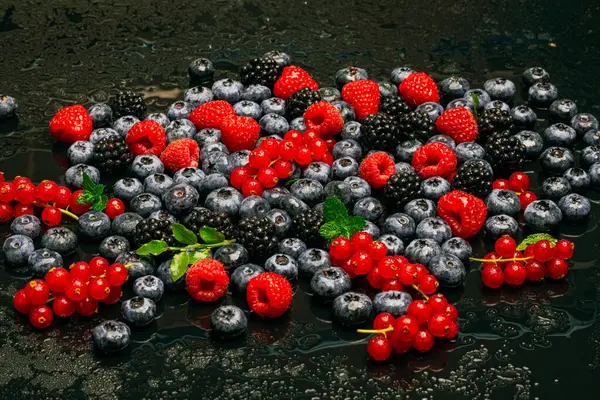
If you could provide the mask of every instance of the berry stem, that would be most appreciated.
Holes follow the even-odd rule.
[[[412,284],[412,287],[422,295],[425,299],[425,300],[429,300],[429,296],[423,293],[420,289],[416,284]]]
[[[79,219],[79,217],[66,209],[58,208],[57,206],[57,208],[61,213],[70,217],[76,221],[80,220]],[[46,207],[50,207],[51,205],[47,203],[42,203],[35,201],[33,204],[37,206],[45,208]]]
[[[390,326],[384,329],[377,330],[369,329],[359,329],[356,331],[357,333],[374,334],[382,334],[386,337],[387,337],[386,333],[394,330],[394,327],[390,325]]]
[[[482,262],[483,263],[488,262],[499,263],[497,262],[516,261],[525,261],[535,258],[532,256],[528,257],[518,258],[506,258],[508,259],[501,258],[493,260],[489,259],[469,258],[469,260],[474,261]]]

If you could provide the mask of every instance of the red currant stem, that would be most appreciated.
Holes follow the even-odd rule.
[[[359,329],[356,331],[357,333],[374,334],[382,334],[386,337],[387,337],[386,333],[394,330],[394,327],[390,325],[390,326],[384,329],[377,330],[369,329]]]
[[[134,265],[136,264],[132,263],[128,263],[130,264],[125,264],[124,266],[125,268],[129,268],[133,266]]]
[[[428,296],[420,290],[420,289],[416,284],[412,284],[411,286],[422,295],[425,299],[425,300],[429,300],[429,296]]]
[[[508,259],[501,258],[493,260],[489,259],[469,258],[469,260],[474,261],[483,262],[481,263],[489,262],[494,263],[510,261],[526,261],[534,258],[534,256],[529,256],[531,257],[517,258],[506,258]]]
[[[57,206],[57,208],[61,213],[70,217],[76,221],[80,220],[79,219],[79,217],[73,213],[72,213],[66,209],[58,208]],[[50,207],[50,204],[46,203],[40,203],[36,201],[33,204],[37,206],[45,208],[46,207]]]
[[[45,305],[46,304],[48,304],[55,300],[55,298],[51,297],[46,301]]]
[[[275,163],[281,159],[282,158],[278,156],[275,160],[271,161],[268,167],[266,168],[270,168]],[[258,174],[252,176],[253,179],[256,179]]]

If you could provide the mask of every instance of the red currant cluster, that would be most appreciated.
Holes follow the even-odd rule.
[[[293,161],[303,167],[314,161],[323,161],[331,166],[334,160],[331,151],[336,142],[333,138],[322,139],[313,131],[308,131],[304,133],[294,130],[286,132],[283,140],[272,138],[264,139],[259,146],[250,153],[248,164],[242,167],[236,167],[232,172],[230,179],[232,186],[241,190],[244,196],[261,195],[264,189],[270,189],[277,185],[280,179],[287,179],[293,174]]]
[[[496,179],[492,184],[493,189],[513,190],[518,195],[521,205],[521,210],[525,210],[528,205],[537,199],[537,195],[533,191],[529,190],[530,180],[528,176],[523,172],[513,172],[510,176],[508,180],[504,179]]]
[[[434,346],[435,338],[453,339],[458,335],[459,329],[457,322],[458,314],[456,307],[448,303],[447,299],[441,294],[432,295],[428,300],[414,300],[409,306],[406,314],[397,318],[388,313],[379,313],[374,320],[373,330],[357,330],[361,333],[374,333],[378,335],[369,340],[367,347],[367,351],[372,359],[379,361],[387,360],[393,352],[400,354],[406,353],[412,348],[420,352],[427,352]]]
[[[42,329],[48,327],[54,319],[54,314],[65,318],[70,316],[76,311],[81,316],[90,316],[97,312],[99,302],[106,304],[115,304],[121,296],[122,292],[121,287],[128,278],[128,270],[123,264],[113,264],[109,265],[107,259],[100,257],[94,257],[88,263],[82,261],[73,263],[68,270],[62,267],[55,267],[47,272],[44,280],[36,279],[29,281],[24,288],[17,291],[13,298],[14,307],[18,312],[29,315],[30,322],[34,327]]]
[[[568,272],[568,265],[567,260],[573,256],[574,250],[574,245],[571,241],[563,239],[558,241],[554,246],[549,240],[541,240],[528,246],[523,253],[517,251],[517,243],[512,237],[505,235],[497,240],[495,244],[495,251],[485,255],[483,259],[471,259],[476,261],[480,261],[484,264],[481,272],[483,285],[489,288],[499,288],[505,283],[511,286],[519,286],[527,280],[533,282],[538,282],[547,277],[556,280],[563,279]]]

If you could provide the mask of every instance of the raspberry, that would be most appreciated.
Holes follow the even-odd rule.
[[[251,279],[248,284],[246,298],[251,310],[262,317],[276,318],[284,314],[291,305],[293,293],[290,283],[283,276],[270,272],[265,272]]]
[[[223,118],[221,125],[221,139],[230,152],[233,152],[243,150],[251,150],[255,146],[260,134],[260,125],[253,118],[233,115],[230,115]]]
[[[208,128],[212,128],[221,129],[221,124],[225,117],[234,115],[234,111],[233,106],[226,101],[222,100],[215,100],[202,104],[192,111],[189,116],[189,120],[193,122],[197,130]]]
[[[412,164],[421,177],[425,179],[431,177],[436,176],[447,177],[456,170],[457,162],[456,153],[446,145],[438,142],[426,144],[419,148],[417,150],[413,155]]]
[[[438,103],[440,99],[439,92],[436,83],[430,76],[423,72],[416,72],[411,74],[400,83],[399,87],[399,91],[402,98],[405,102],[413,108],[427,102],[434,102]]]
[[[131,152],[136,155],[149,154],[160,156],[161,152],[165,149],[166,143],[166,134],[162,126],[154,120],[144,120],[134,124],[128,132],[126,138],[126,142]]]
[[[28,282],[24,289],[25,294],[30,304],[35,305],[40,305],[45,304],[48,300],[50,293],[50,291],[47,285],[44,281],[39,279],[35,279]]]
[[[305,88],[309,88],[312,90],[318,90],[319,88],[318,84],[312,79],[308,72],[304,71],[302,68],[295,66],[286,66],[282,71],[280,76],[275,83],[273,89],[273,94],[277,97],[284,99],[286,99],[298,91]]]
[[[376,152],[366,157],[361,163],[359,169],[359,176],[366,181],[372,187],[377,189],[385,186],[390,176],[394,174],[396,171],[394,160],[385,152]]]
[[[198,261],[189,268],[186,277],[186,288],[191,297],[195,300],[206,302],[212,302],[216,301],[226,293],[229,282],[229,278],[222,263],[213,259],[205,259]]]
[[[439,199],[437,209],[438,215],[448,223],[454,235],[463,238],[470,238],[478,233],[486,220],[487,208],[483,200],[465,192],[455,190],[446,194]]]
[[[190,167],[198,167],[200,149],[196,141],[192,139],[186,138],[173,141],[166,147],[160,156],[160,159],[166,168],[172,171],[177,171],[183,168]]]
[[[45,305],[41,305],[34,307],[30,310],[29,317],[30,322],[35,328],[42,329],[47,328],[52,323],[54,316],[52,311],[49,306]]]
[[[376,336],[369,340],[367,347],[367,351],[371,358],[376,361],[385,361],[391,356],[392,352],[392,346],[386,337],[382,336]]]
[[[350,82],[343,86],[341,94],[344,101],[350,104],[354,110],[358,120],[362,120],[368,116],[377,113],[379,109],[381,97],[379,86],[377,83],[371,80],[360,80],[356,81]]]
[[[54,293],[60,293],[64,292],[65,287],[70,283],[71,279],[70,273],[64,268],[60,267],[53,267],[46,273],[45,278],[46,283],[51,291]]]
[[[56,113],[49,124],[49,129],[52,136],[57,140],[70,144],[80,140],[87,141],[92,132],[93,126],[92,120],[84,106],[80,105],[74,105],[63,108]]]
[[[442,114],[435,122],[436,129],[443,134],[451,137],[456,143],[471,142],[475,141],[478,136],[478,127],[476,119],[470,111],[464,107],[457,107],[444,111]]]
[[[309,106],[304,114],[304,122],[308,130],[312,130],[322,137],[328,137],[337,135],[340,132],[344,125],[344,120],[340,112],[336,109],[334,105],[328,102],[320,101]]]

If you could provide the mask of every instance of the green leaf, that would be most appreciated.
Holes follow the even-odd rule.
[[[184,244],[189,245],[196,244],[198,240],[196,234],[181,224],[176,223],[172,225],[172,230],[176,240]]]
[[[343,220],[348,217],[348,212],[341,200],[334,197],[330,197],[325,200],[323,208],[324,217],[327,222],[337,222],[342,223]]]
[[[480,103],[478,94],[474,92],[472,92],[471,95],[474,106],[474,115],[477,120],[478,118],[478,108]]]
[[[154,240],[141,246],[136,252],[139,255],[153,255],[157,256],[163,253],[167,250],[169,246],[165,241],[161,240]]]
[[[345,228],[349,231],[349,235],[348,238],[349,238],[357,232],[363,230],[366,225],[366,221],[363,217],[357,216],[351,216],[353,217],[348,217],[344,222],[344,224]]]
[[[80,204],[91,204],[94,199],[94,197],[84,192],[77,198],[77,203]]]
[[[333,221],[329,222],[327,222],[320,227],[319,232],[321,236],[328,240],[332,240],[334,238],[343,234],[342,230],[340,226],[337,222]]]
[[[211,256],[210,250],[206,249],[202,249],[204,250],[199,250],[191,251],[187,252],[189,260],[189,264],[193,265],[195,263],[200,260],[208,258],[212,257]]]
[[[94,189],[96,185],[87,173],[83,172],[83,177],[82,175],[83,181],[83,185],[82,185],[84,190],[87,191],[93,192]]]
[[[557,243],[557,239],[550,235],[545,233],[537,233],[527,236],[518,246],[516,250],[521,251],[525,250],[528,246],[536,243],[541,240],[546,240],[550,241],[553,245]]]
[[[95,199],[93,203],[92,208],[97,211],[103,211],[106,207],[106,203],[107,205],[108,197],[105,195],[103,195],[98,198]]]
[[[185,252],[180,252],[175,255],[171,261],[170,266],[171,277],[173,282],[177,281],[184,276],[187,271],[188,267],[190,263],[188,254]]]
[[[284,186],[288,187],[290,186],[297,181],[301,179],[299,178],[293,178],[295,179],[290,179],[286,181]]]
[[[210,244],[214,244],[224,242],[225,238],[223,234],[215,229],[210,227],[205,226],[200,229],[199,233],[201,238],[205,243]]]
[[[91,193],[95,196],[101,196],[104,192],[104,185],[100,184],[97,184],[91,191]]]

